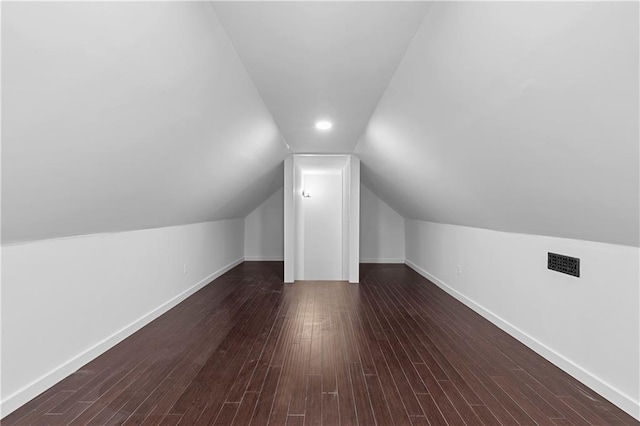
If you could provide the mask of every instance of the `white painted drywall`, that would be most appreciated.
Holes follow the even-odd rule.
[[[405,257],[405,242],[404,219],[364,185],[360,186],[360,263],[404,263]]]
[[[405,259],[405,242],[404,219],[365,186],[360,185],[360,262],[383,263],[403,263]],[[245,218],[245,260],[283,260],[284,256],[283,236],[284,232],[284,188],[281,188],[272,195]]]
[[[281,161],[290,153],[272,117],[243,66],[209,2],[7,2],[2,4],[2,242],[34,240],[65,236],[159,227],[245,216],[281,185]]]
[[[250,261],[282,261],[284,258],[284,188],[280,188],[245,218],[244,245],[245,260]]]
[[[421,22],[428,7],[428,2],[315,1],[311,2],[241,2],[215,1],[213,6],[243,62],[292,149],[297,153],[351,153],[405,51]],[[335,123],[331,132],[318,132],[314,127],[314,121],[327,118]]]
[[[433,2],[369,123],[365,134],[353,151],[363,161],[362,181],[405,218],[514,232],[640,246],[640,198],[639,89],[640,71],[639,2],[474,2]]]
[[[242,218],[189,225],[107,234],[99,234],[2,246],[2,415],[6,415],[140,328],[231,267],[242,261],[244,224]],[[188,264],[188,273],[184,273],[184,264]]]
[[[634,247],[576,240],[511,233],[411,220],[406,221],[406,255],[408,264],[428,277],[459,299],[548,359],[635,417],[640,419],[640,368],[640,304],[639,249]],[[547,252],[554,252],[580,258],[581,276],[578,278],[547,270]],[[456,272],[459,264],[462,269],[461,275]]]

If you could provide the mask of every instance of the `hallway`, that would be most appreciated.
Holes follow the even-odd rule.
[[[282,284],[282,262],[245,262],[52,388],[3,419],[3,425],[129,424],[236,425],[358,425],[476,425],[480,424],[599,425],[638,424],[635,420],[573,379],[402,264],[366,264],[361,266],[361,283],[357,285],[340,282],[301,282]]]

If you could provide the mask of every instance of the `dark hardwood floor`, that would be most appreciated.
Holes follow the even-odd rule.
[[[290,286],[282,283],[282,262],[249,262],[242,264],[1,421],[3,425],[90,425],[111,424],[142,425],[396,425],[520,425],[630,425],[638,422],[403,265],[362,265],[360,285],[337,282],[298,282]]]

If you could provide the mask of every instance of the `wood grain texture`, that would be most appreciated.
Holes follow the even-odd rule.
[[[361,284],[341,282],[301,282],[282,284],[282,262],[246,262],[225,274],[176,307],[2,420],[2,425],[250,425],[536,425],[634,425],[638,422],[403,265],[361,265]]]

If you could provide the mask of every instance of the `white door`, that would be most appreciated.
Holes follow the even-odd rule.
[[[342,171],[333,171],[318,173],[305,173],[303,179],[304,190],[307,196],[302,198],[302,210],[303,244],[304,280],[343,280],[343,205],[343,180]]]

